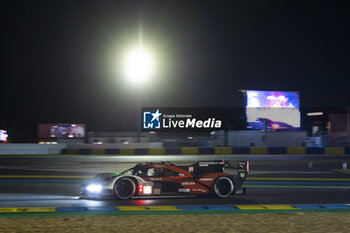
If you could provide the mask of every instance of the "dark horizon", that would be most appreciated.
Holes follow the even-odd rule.
[[[219,4],[197,1],[97,1],[5,1],[3,10],[4,24],[3,62],[1,91],[3,97],[0,120],[0,129],[12,129],[24,138],[36,137],[38,123],[84,123],[89,131],[125,131],[134,129],[139,97],[141,106],[184,107],[244,107],[244,97],[238,90],[247,89],[289,91],[301,91],[301,107],[343,107],[350,106],[349,90],[349,70],[346,66],[349,60],[347,42],[349,37],[346,28],[349,20],[347,14],[349,8],[344,2],[324,1],[297,2],[293,1],[258,1],[252,2],[226,1]],[[141,28],[144,42],[156,51],[160,68],[157,79],[149,86],[136,91],[122,83],[122,78],[111,71],[112,61],[130,41],[136,41]]]

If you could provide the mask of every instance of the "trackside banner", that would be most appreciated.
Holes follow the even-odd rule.
[[[231,126],[232,116],[232,110],[223,108],[166,108],[148,107],[146,108],[142,108],[142,130],[146,132],[152,131],[159,132],[181,132],[214,131],[227,129],[230,124]]]

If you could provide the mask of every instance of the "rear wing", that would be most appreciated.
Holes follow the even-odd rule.
[[[229,174],[232,176],[236,186],[236,190],[235,193],[239,195],[242,195],[246,193],[246,189],[243,185],[245,181],[246,180],[250,169],[250,165],[249,161],[227,161],[225,164],[224,172]]]
[[[249,164],[250,166],[249,161],[225,161],[225,168],[231,168],[239,170],[237,171],[240,172],[244,172],[249,173],[250,168],[249,166]]]

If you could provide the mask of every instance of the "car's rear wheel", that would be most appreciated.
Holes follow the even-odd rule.
[[[116,198],[124,200],[129,199],[134,195],[136,191],[136,187],[135,183],[132,179],[128,178],[121,178],[115,183],[114,187],[114,191]]]
[[[222,176],[224,177],[219,177],[215,182],[213,187],[215,195],[218,197],[223,198],[227,197],[231,195],[234,189],[234,185],[233,180],[228,177],[226,177]]]

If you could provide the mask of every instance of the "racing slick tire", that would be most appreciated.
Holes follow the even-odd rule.
[[[114,186],[114,193],[117,198],[120,199],[124,200],[129,199],[134,195],[136,191],[136,187],[135,183],[132,179],[128,178],[122,178],[118,180],[117,180]]]
[[[217,178],[213,186],[213,189],[214,193],[217,197],[224,198],[230,196],[234,190],[234,184],[232,180],[228,177],[223,176],[218,178]]]

